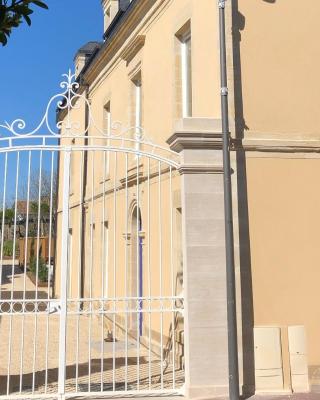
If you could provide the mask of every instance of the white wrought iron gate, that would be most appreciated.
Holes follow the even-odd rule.
[[[181,251],[181,233],[179,196],[180,184],[177,155],[166,148],[155,145],[144,138],[140,128],[121,130],[119,124],[110,125],[107,132],[95,126],[88,100],[79,92],[70,72],[61,86],[66,90],[50,100],[45,117],[33,132],[25,132],[25,123],[21,120],[0,126],[0,239],[0,398],[64,398],[96,396],[167,394],[182,394],[184,381],[183,285]],[[50,127],[48,110],[56,101],[60,114],[59,133]],[[73,110],[82,108],[87,117],[86,126],[78,120],[73,121]]]

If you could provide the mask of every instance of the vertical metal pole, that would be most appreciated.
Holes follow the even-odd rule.
[[[229,375],[229,394],[230,400],[239,400],[239,379],[238,356],[237,331],[236,301],[235,278],[234,255],[233,219],[232,206],[232,188],[231,181],[229,124],[228,117],[228,99],[227,76],[226,51],[225,18],[225,0],[219,0],[218,4],[219,8],[219,25],[220,47],[221,106],[222,118],[223,152],[224,184],[225,233],[226,249],[226,268],[227,290],[227,308],[228,330],[228,353]]]
[[[67,299],[68,253],[69,225],[69,203],[70,181],[70,166],[71,150],[66,148],[64,155],[63,172],[63,195],[62,220],[61,243],[61,252],[60,267],[61,271],[60,292],[60,302],[61,306],[60,315],[59,346],[59,364],[58,389],[59,399],[64,399],[65,391],[66,367],[66,341],[67,309]]]

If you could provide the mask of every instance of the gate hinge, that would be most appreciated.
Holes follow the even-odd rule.
[[[219,8],[221,9],[225,8],[225,1],[227,0],[219,0],[218,5]]]

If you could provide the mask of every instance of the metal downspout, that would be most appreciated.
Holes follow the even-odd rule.
[[[219,12],[219,27],[220,49],[220,68],[221,90],[221,109],[222,125],[223,147],[224,190],[225,229],[226,261],[227,299],[228,347],[229,385],[229,396],[230,400],[239,400],[239,378],[238,355],[237,326],[235,274],[234,251],[233,217],[232,206],[232,191],[231,178],[230,155],[230,139],[228,113],[228,98],[227,75],[226,52],[225,15],[225,0],[218,0]]]

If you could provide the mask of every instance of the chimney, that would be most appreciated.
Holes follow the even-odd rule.
[[[100,48],[101,44],[102,43],[96,42],[88,42],[78,50],[74,58],[75,68],[75,72],[76,78],[77,78],[87,63],[88,61],[96,51]]]

